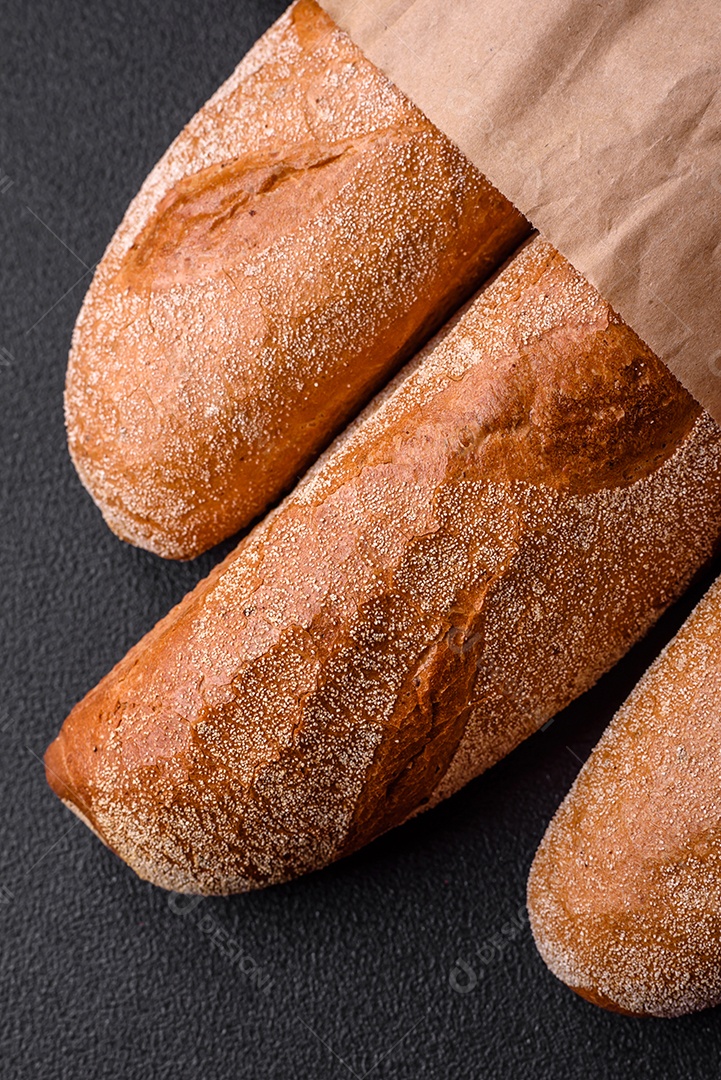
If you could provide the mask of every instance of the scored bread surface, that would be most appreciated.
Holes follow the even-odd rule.
[[[146,180],[99,265],[74,331],[66,388],[66,418],[70,450],[81,478],[112,528],[123,538],[164,556],[188,559],[246,525],[282,495],[337,432],[529,233],[529,225],[446,138],[373,66],[312,0],[298,0],[253,49],[212,99],[194,117]]]
[[[721,433],[667,370],[572,268],[545,242],[536,238],[444,330],[318,461],[298,487],[74,709],[46,757],[50,783],[140,875],[176,891],[226,893],[282,881],[335,860],[454,791],[505,754],[591,684],[641,636],[711,553],[721,534]]]

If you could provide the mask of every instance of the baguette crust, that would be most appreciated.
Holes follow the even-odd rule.
[[[285,880],[342,856],[443,798],[499,759],[601,675],[649,626],[708,556],[721,532],[721,434],[666,369],[574,270],[545,241],[530,243],[330,448],[298,487],[74,709],[46,757],[49,782],[141,876],[178,891],[228,893]]]
[[[585,998],[611,1009],[636,1014],[675,1016],[721,1003],[721,652],[721,580],[716,583],[613,720],[548,829],[535,860],[529,880],[529,910],[536,943],[551,970]]]
[[[529,225],[440,132],[373,66],[312,0],[298,0],[244,59],[233,75],[188,125],[144,183],[99,266],[75,328],[66,386],[66,419],[70,451],[81,478],[115,533],[165,557],[190,558],[246,525],[278,498],[389,377],[529,233]]]

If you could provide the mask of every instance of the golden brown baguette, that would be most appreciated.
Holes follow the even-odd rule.
[[[337,859],[454,791],[505,754],[596,680],[646,630],[711,552],[721,533],[721,432],[626,325],[547,243],[535,239],[314,465],[302,483],[74,709],[46,756],[49,784],[143,877],[173,890],[225,894],[288,879]]]
[[[629,1013],[674,1016],[721,1003],[721,581],[717,582],[650,670],[611,723],[549,827],[532,867],[528,892],[531,923],[540,952],[552,971],[581,995],[605,1007]]]
[[[116,534],[168,558],[190,558],[244,526],[274,502],[360,408],[529,233],[529,225],[462,155],[362,54],[312,0],[299,0],[256,45],[221,89],[196,115],[149,176],[112,241],[96,273],[76,326],[67,377],[66,418],[70,450],[80,476]]]

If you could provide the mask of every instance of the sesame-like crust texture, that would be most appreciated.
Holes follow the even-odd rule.
[[[176,891],[228,893],[280,881],[327,864],[446,796],[503,756],[601,675],[680,592],[721,535],[721,434],[662,364],[553,248],[536,238],[443,331],[317,462],[298,487],[75,708],[46,756],[49,782],[140,875]]]
[[[548,830],[534,862],[529,881],[529,909],[536,942],[551,970],[581,995],[608,1008],[629,1013],[671,1017],[721,1003],[721,579],[711,589],[620,710],[589,759]]]
[[[257,44],[212,99],[195,116],[146,180],[99,265],[75,328],[66,384],[66,421],[70,451],[81,478],[118,536],[169,558],[191,558],[252,521],[283,493],[345,424],[530,232],[526,221],[437,129],[375,68],[312,0],[298,0]]]

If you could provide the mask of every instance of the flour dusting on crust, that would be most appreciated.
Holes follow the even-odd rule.
[[[195,116],[150,174],[99,264],[74,331],[65,398],[69,446],[79,474],[110,525],[122,538],[167,557],[190,558],[247,525],[283,494],[329,442],[447,316],[478,287],[529,232],[529,225],[465,158],[362,54],[312,0],[299,0],[253,49],[218,93]]]
[[[557,976],[592,1000],[625,1011],[672,1017],[721,1002],[721,753],[721,582],[717,582],[641,681],[608,728],[550,826],[533,867],[528,890],[533,931],[544,959]]]
[[[287,879],[336,859],[447,795],[496,761],[603,673],[677,595],[721,535],[721,434],[664,367],[550,245],[535,239],[437,338],[382,397],[328,450],[296,490],[73,711],[47,759],[73,798],[73,792],[104,839],[145,877],[178,890],[227,893]]]

